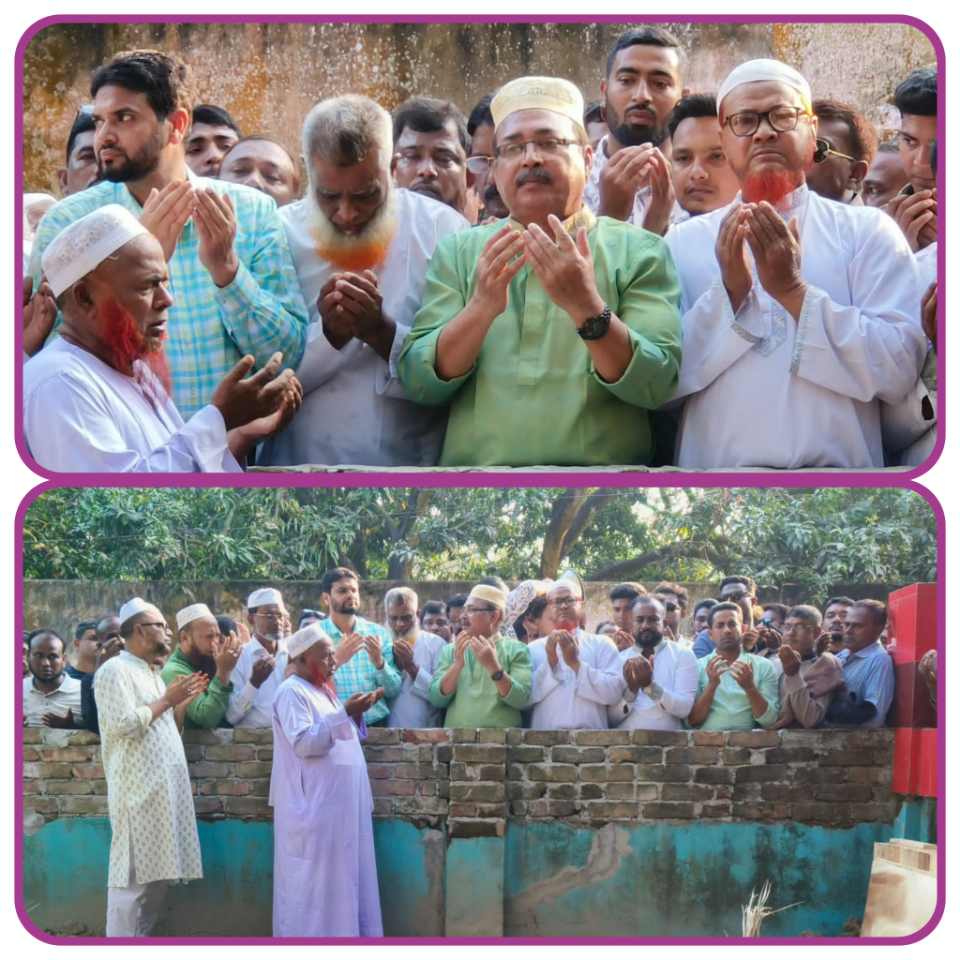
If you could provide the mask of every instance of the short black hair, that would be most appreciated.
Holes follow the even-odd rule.
[[[875,157],[878,146],[878,136],[872,123],[851,104],[829,99],[817,99],[812,104],[813,113],[821,120],[838,120],[846,125],[849,135],[851,152],[855,159],[863,161],[870,165]]]
[[[781,620],[785,620],[788,615],[788,607],[784,604],[776,602],[762,604],[763,611],[771,610],[774,611],[780,615]]]
[[[726,577],[721,580],[719,587],[721,593],[726,585],[738,583],[747,587],[748,591],[751,596],[756,596],[756,584],[752,577],[744,575],[732,575]]]
[[[66,163],[69,165],[75,142],[78,136],[84,133],[95,131],[95,125],[91,111],[85,108],[80,110],[74,120],[68,135],[66,146]]]
[[[65,644],[63,639],[58,632],[50,628],[40,628],[32,631],[25,636],[24,643],[27,645],[28,649],[32,649],[32,641],[37,638],[43,636],[51,636],[56,639],[61,643],[61,649],[65,651]]]
[[[232,618],[226,615],[216,615],[216,621],[221,635],[226,636],[238,632],[238,626],[236,621]]]
[[[693,616],[695,618],[699,610],[705,607],[709,609],[718,604],[718,601],[713,598],[704,598],[696,603],[693,609]]]
[[[882,629],[887,624],[887,607],[883,602],[872,599],[856,600],[852,606],[861,607],[868,610],[873,618],[876,625]]]
[[[649,45],[672,49],[676,51],[678,57],[682,62],[683,52],[678,39],[671,33],[665,29],[649,26],[627,30],[619,36],[608,56],[606,66],[606,76],[610,77],[617,54],[622,50],[634,45]]]
[[[79,641],[85,633],[91,630],[96,631],[97,627],[97,623],[93,621],[80,621],[75,628],[74,636],[75,640]]]
[[[832,605],[837,604],[847,606],[852,606],[856,601],[847,596],[835,596],[828,599],[823,609],[826,610]]]
[[[436,614],[447,615],[447,605],[442,601],[433,600],[425,602],[420,611],[420,615],[421,625],[425,616],[429,614]]]
[[[605,122],[603,101],[596,100],[587,104],[584,109],[583,120],[585,126],[590,123],[596,123]]]
[[[451,121],[463,150],[468,153],[470,143],[466,119],[460,110],[452,102],[430,97],[414,97],[407,100],[393,111],[393,143],[397,144],[404,130],[408,127],[416,132],[431,133],[443,131]]]
[[[348,567],[344,566],[339,566],[325,572],[322,578],[320,585],[321,594],[326,593],[330,593],[333,585],[343,579],[355,579],[359,584],[359,577],[355,571]]]
[[[678,583],[667,581],[662,581],[654,587],[652,592],[655,594],[661,592],[668,592],[674,594],[677,598],[682,609],[686,609],[688,604],[689,596],[687,589]]]
[[[325,619],[325,614],[321,611],[308,608],[304,608],[301,612],[298,622],[298,629],[302,628],[304,620],[308,618],[319,620]]]
[[[497,575],[489,575],[480,578],[477,582],[479,584],[490,586],[500,590],[505,593],[509,593],[509,588],[504,580]]]
[[[720,612],[726,610],[736,611],[742,616],[742,610],[737,604],[725,601],[717,603],[709,609],[707,617],[708,627],[712,628],[715,615]]]
[[[461,594],[463,593],[453,595],[446,600],[446,605],[449,616],[449,610],[451,607],[462,608],[465,604],[467,600],[467,594]]]
[[[470,113],[466,123],[466,129],[469,136],[472,138],[476,130],[483,126],[489,126],[493,127],[495,124],[490,105],[493,98],[493,94],[489,94],[482,97],[473,108]]]
[[[194,107],[192,113],[192,124],[200,123],[212,126],[225,126],[231,129],[240,137],[241,133],[239,128],[231,116],[224,108],[209,104],[201,104]]]
[[[923,68],[912,71],[897,87],[894,94],[894,103],[901,114],[924,116],[937,116],[937,77],[936,70],[932,68]]]
[[[792,618],[801,620],[817,628],[821,627],[823,618],[820,612],[816,607],[806,604],[800,604],[790,608],[783,619]]]
[[[681,122],[687,119],[706,118],[718,118],[718,109],[716,99],[713,94],[692,94],[683,97],[677,102],[667,120],[667,129],[670,137],[672,138]]]
[[[642,595],[646,595],[648,592],[644,586],[638,582],[622,582],[614,586],[608,593],[608,597],[611,601],[623,599],[633,600]]]
[[[193,110],[189,87],[189,73],[186,64],[178,59],[156,50],[135,50],[119,54],[95,70],[91,83],[91,96],[95,97],[103,86],[118,86],[133,92],[144,94],[159,120],[164,120],[177,109]]]

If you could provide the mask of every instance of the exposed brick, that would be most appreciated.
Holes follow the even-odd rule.
[[[42,762],[44,763],[25,765],[28,768],[24,770],[24,777],[30,777],[48,779],[65,779],[70,777],[73,765],[66,763],[60,763]]]
[[[260,728],[254,727],[236,727],[233,731],[233,741],[236,743],[248,743],[270,745],[273,741],[273,732],[271,727]]]
[[[506,744],[506,728],[482,728],[477,731],[477,740],[479,743]]]
[[[552,817],[567,817],[572,816],[578,812],[578,808],[575,802],[565,800],[547,800],[548,815]]]
[[[106,780],[98,780],[96,781],[92,781],[94,794],[99,795],[107,795],[108,792]]]
[[[639,816],[640,804],[635,802],[627,802],[593,801],[585,804],[585,813],[591,818],[597,820],[626,819],[635,819]]]
[[[257,757],[253,745],[242,744],[238,745],[230,744],[217,746],[208,746],[205,752],[205,758],[209,761],[223,761],[227,762],[252,761]]]
[[[185,743],[209,745],[217,745],[233,743],[233,730],[227,728],[211,729],[192,729],[184,731],[183,738]]]
[[[44,753],[47,762],[83,763],[99,759],[100,752],[98,748],[82,746],[69,746],[57,748],[48,748]]]
[[[211,792],[215,795],[226,797],[242,797],[250,795],[252,791],[252,786],[250,781],[246,780],[216,780],[210,782],[212,786]]]
[[[245,819],[272,819],[272,809],[264,798],[247,796],[249,797],[227,797],[224,801],[225,814]]]
[[[694,782],[698,783],[713,784],[732,784],[734,779],[734,769],[722,767],[700,767],[694,771]]]
[[[367,763],[367,772],[370,779],[375,780],[386,780],[392,777],[393,766],[388,764]]]
[[[254,778],[249,781],[250,787],[250,795],[256,797],[269,797],[270,778]]]
[[[475,743],[477,739],[478,730],[471,728],[455,728],[450,731],[451,735],[450,741],[456,744],[467,743]]]
[[[518,728],[509,728],[507,731],[507,736],[506,743],[512,745],[518,745],[522,743],[524,738],[524,733],[528,732]]]
[[[807,802],[805,803],[795,803],[791,805],[790,812],[793,819],[800,822],[836,823],[847,819],[844,811],[836,804],[817,802]]]
[[[738,765],[751,763],[751,750],[740,748],[725,748],[722,752],[722,760],[725,765]]]
[[[104,816],[108,815],[108,804],[106,796],[67,796],[59,799],[60,812],[64,815],[91,815]]]
[[[491,744],[487,745],[456,743],[453,748],[453,760],[468,763],[504,763],[506,759],[506,747],[502,745]]]
[[[390,798],[379,797],[375,797],[373,803],[374,806],[373,813],[375,817],[390,817],[393,813],[393,805],[394,801]]]
[[[483,820],[477,819],[459,819],[452,816],[448,821],[448,836],[452,838],[465,837],[501,837],[505,835],[506,821],[500,818]]]
[[[778,821],[789,820],[791,808],[789,804],[785,802],[762,802],[755,805],[751,804],[745,804],[744,807],[750,811],[749,817],[753,820],[770,821]],[[735,803],[734,808],[735,814],[738,808]]]
[[[794,768],[794,782],[799,785],[806,784],[837,783],[846,782],[848,775],[848,771],[841,767],[800,766]]]
[[[761,785],[761,796],[763,800],[768,801],[792,801],[791,800],[802,801],[809,799],[809,791],[805,788],[799,788],[793,785],[781,783],[765,783]]]
[[[661,788],[658,784],[637,784],[635,790],[635,799],[639,801],[653,801],[658,799]],[[615,786],[615,784],[610,784],[608,788]]]
[[[598,784],[594,783],[584,783],[579,785],[579,796],[581,800],[585,800],[602,799],[605,795],[605,789]]]
[[[664,801],[708,801],[714,798],[714,789],[711,785],[697,784],[666,783],[661,787],[660,798]]]
[[[730,817],[732,813],[732,804],[728,802],[712,802],[710,803],[704,803],[700,806],[699,811],[700,816],[706,818],[723,818]]]
[[[394,745],[367,746],[364,751],[367,762],[397,763],[411,759],[406,746],[396,744]]]
[[[723,746],[725,734],[721,731],[704,731],[698,730],[692,732],[692,741],[694,745],[701,746]]]
[[[568,764],[530,764],[526,771],[527,778],[533,781],[562,782],[576,782],[578,767]]]
[[[526,730],[524,730],[522,740],[523,744],[533,746],[552,746],[562,744],[569,744],[571,741],[571,731]]]
[[[479,803],[475,805],[477,811],[476,816],[479,818],[498,818],[506,815],[506,803]]]
[[[410,796],[415,794],[416,790],[416,781],[408,780],[394,780],[376,780],[371,782],[371,788],[374,794],[378,796]]]
[[[230,765],[223,763],[216,763],[205,761],[199,761],[189,765],[191,777],[199,779],[202,778],[224,778],[228,776],[230,769]]]
[[[428,744],[437,743],[447,743],[450,739],[450,732],[443,728],[433,728],[429,729],[407,729],[401,730],[400,739],[405,742],[424,743]]]
[[[585,782],[595,782],[600,783],[611,782],[632,781],[635,776],[635,767],[631,764],[619,764],[612,766],[608,766],[600,764],[594,765],[585,764],[577,768],[581,780]]]
[[[25,747],[22,750],[22,761],[25,763],[36,762],[41,760],[41,754],[38,749]]]
[[[448,744],[438,744],[435,749],[435,758],[438,763],[449,763],[452,758],[452,745]]]
[[[820,766],[840,766],[844,767],[865,766],[872,766],[875,762],[873,751],[860,749],[858,750],[836,750],[825,753],[819,760]]]
[[[670,746],[682,746],[688,743],[689,731],[650,730],[646,732],[646,743],[651,745]]]
[[[60,811],[59,801],[54,797],[31,797],[24,800],[24,813],[33,812],[50,815],[50,814],[57,815]],[[70,798],[77,800],[82,800],[87,798]]]
[[[272,764],[260,761],[249,761],[236,764],[234,771],[234,775],[241,778],[246,778],[269,777],[272,771]]]
[[[553,747],[551,751],[551,758],[554,762],[579,764],[588,763],[603,763],[606,758],[604,749],[600,747],[576,747],[563,745]]]
[[[608,730],[576,730],[574,734],[574,742],[579,746],[604,746],[626,744],[630,743],[630,731]]]
[[[550,799],[565,800],[574,800],[577,795],[577,786],[572,783],[557,783],[553,784],[549,784],[547,788],[547,797]]]
[[[629,746],[616,746],[608,748],[606,752],[608,761],[612,763],[630,762],[634,763],[657,764],[661,763],[663,759],[663,748],[656,746],[648,746],[633,745]]]
[[[854,804],[849,807],[849,813],[852,820],[857,821],[883,821],[890,822],[895,818],[897,810],[897,804],[892,800],[885,803],[876,803]]]
[[[397,744],[400,740],[400,732],[397,728],[374,727],[369,727],[367,735],[367,745]]]
[[[412,763],[396,763],[389,766],[393,777],[400,779],[405,779],[414,780],[419,778],[419,769],[418,764]]]
[[[422,781],[417,784],[416,794],[420,796],[428,796],[433,797],[437,796],[437,789],[438,785],[436,782],[428,781]]]
[[[813,800],[822,801],[844,804],[853,803],[863,803],[873,801],[873,791],[871,785],[849,784],[825,784],[817,786],[813,792]]]
[[[756,730],[749,731],[729,732],[726,736],[726,742],[729,747],[746,747],[757,748],[778,746],[780,742],[780,731]]]
[[[399,815],[417,818],[434,818],[446,816],[448,809],[448,803],[442,799],[432,798],[416,797],[412,798],[396,798],[393,802],[394,812]]]
[[[508,747],[507,756],[510,763],[515,763],[520,764],[542,762],[546,759],[546,752],[544,748],[540,746],[536,746],[521,745]]]
[[[637,788],[635,783],[631,782],[608,783],[605,791],[607,800],[612,801],[635,800]]]
[[[525,800],[515,799],[510,801],[509,810],[510,815],[516,817],[522,817],[526,815],[528,811],[528,804]]]
[[[473,818],[477,816],[477,805],[473,803],[464,802],[450,802],[448,806],[449,816],[457,818]]]
[[[733,789],[733,799],[740,801],[761,802],[761,784],[755,782],[737,783]]]
[[[688,782],[691,778],[691,768],[686,765],[670,765],[661,765],[638,766],[636,771],[637,781],[665,782]]]
[[[770,765],[741,766],[735,769],[735,783],[754,782],[769,782],[786,780],[789,775],[790,768],[785,765]]]
[[[449,777],[453,780],[505,780],[507,771],[503,764],[466,764],[459,762],[450,764],[449,771]],[[443,765],[439,765],[435,768],[437,777],[442,771]],[[518,779],[522,776],[522,765],[518,769]]]
[[[43,743],[43,729],[39,728],[24,727],[22,731],[22,742],[25,744],[38,744]]]
[[[791,747],[776,748],[765,751],[765,761],[770,764],[813,762],[817,759],[817,752],[810,747]]]
[[[719,762],[720,756],[720,748],[715,746],[697,746],[695,747],[675,747],[665,749],[664,760],[667,764],[675,763],[686,764],[714,764]]]
[[[98,735],[90,731],[74,731],[69,734],[70,744],[75,746],[100,745],[100,739]]]
[[[87,780],[50,780],[46,782],[46,793],[53,796],[80,795],[88,795],[93,793],[93,787],[91,781]]]
[[[184,743],[184,750],[187,761],[192,764],[203,759],[205,749],[203,745],[198,744]]]
[[[219,815],[217,819],[222,818],[224,811],[223,801],[220,798],[212,796],[199,796],[194,798],[194,808],[197,815],[203,818],[213,818],[213,815]]]
[[[452,783],[450,787],[450,801],[495,802],[503,801],[506,797],[505,787],[503,783]]]
[[[273,747],[259,747],[256,751],[256,757],[257,761],[262,761],[271,762],[273,758]]]
[[[23,793],[26,795],[33,795],[45,793],[46,789],[46,781],[38,779],[23,780]]]

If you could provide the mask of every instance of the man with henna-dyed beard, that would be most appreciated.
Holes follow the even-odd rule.
[[[61,472],[156,472],[235,471],[254,443],[282,426],[299,406],[302,390],[290,369],[277,376],[282,355],[276,354],[256,375],[243,379],[253,366],[253,356],[244,357],[215,389],[210,402],[185,423],[170,397],[170,374],[164,351],[168,309],[173,301],[167,289],[167,266],[160,243],[130,212],[120,205],[106,205],[68,226],[46,247],[42,267],[65,318],[58,338],[29,361],[24,368],[24,435],[30,451],[41,467]]]

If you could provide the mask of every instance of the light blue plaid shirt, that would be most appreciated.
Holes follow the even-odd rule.
[[[364,720],[369,725],[382,721],[390,714],[387,700],[395,698],[401,690],[402,678],[395,665],[391,634],[385,627],[357,616],[352,632],[365,636],[375,636],[380,640],[384,663],[384,670],[376,669],[366,650],[362,648],[346,663],[338,667],[333,680],[338,698],[344,703],[354,694],[371,692],[378,687],[384,687],[384,698],[364,713]],[[333,640],[335,649],[339,644],[343,634],[329,616],[318,623],[319,627]]]
[[[278,350],[284,352],[283,366],[296,369],[304,349],[308,318],[286,237],[273,199],[255,189],[220,181],[187,175],[197,188],[212,187],[232,200],[237,222],[235,248],[240,264],[233,282],[219,289],[198,258],[199,234],[191,219],[184,228],[169,266],[170,289],[174,302],[169,311],[167,353],[171,368],[174,402],[185,420],[209,403],[218,384],[244,354],[253,354],[258,369]],[[32,250],[30,270],[37,290],[41,271],[41,255],[53,238],[66,226],[94,210],[111,203],[119,203],[139,218],[143,209],[124,184],[105,181],[57,202],[41,221]]]

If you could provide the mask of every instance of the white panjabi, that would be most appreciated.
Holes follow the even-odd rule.
[[[55,297],[88,274],[127,243],[148,231],[132,213],[118,204],[108,204],[80,218],[62,230],[44,250],[41,261],[43,271]]]

